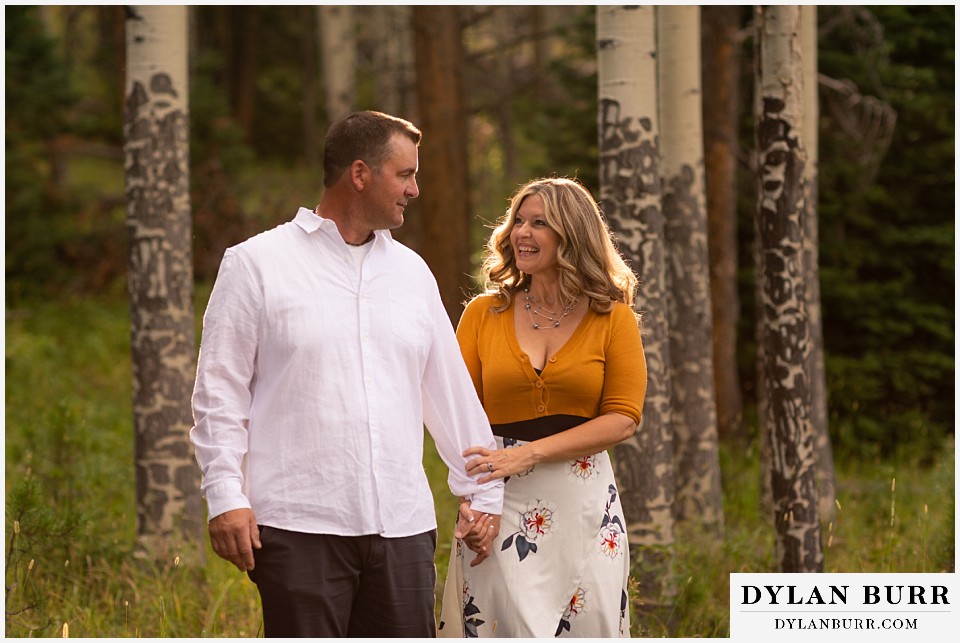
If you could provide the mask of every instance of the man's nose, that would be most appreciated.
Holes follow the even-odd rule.
[[[417,184],[415,177],[406,188],[405,193],[409,198],[416,198],[419,194],[419,188]]]

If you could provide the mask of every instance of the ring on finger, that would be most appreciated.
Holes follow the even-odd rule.
[[[489,472],[493,472],[494,468],[494,466],[492,463],[488,462],[487,464],[487,468]]]

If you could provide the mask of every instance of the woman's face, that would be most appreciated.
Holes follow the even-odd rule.
[[[518,209],[510,235],[510,242],[513,248],[517,266],[524,273],[532,275],[556,269],[560,236],[550,228],[547,222],[543,200],[539,195],[534,194],[525,198]]]

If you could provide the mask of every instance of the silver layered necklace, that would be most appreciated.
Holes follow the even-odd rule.
[[[546,309],[529,294],[529,290],[524,288],[525,302],[524,306],[530,318],[532,326],[535,330],[554,328],[559,328],[562,320],[571,313],[573,309],[578,303],[578,299],[574,298],[570,303],[565,306],[562,311],[556,312]],[[545,321],[543,326],[536,318],[539,318]]]

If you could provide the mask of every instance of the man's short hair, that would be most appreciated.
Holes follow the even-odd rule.
[[[408,121],[383,113],[369,110],[350,114],[332,125],[326,134],[323,165],[324,177],[323,182],[325,187],[331,187],[355,160],[361,160],[377,171],[391,154],[390,141],[395,134],[404,135],[419,146],[422,136],[421,131]]]

